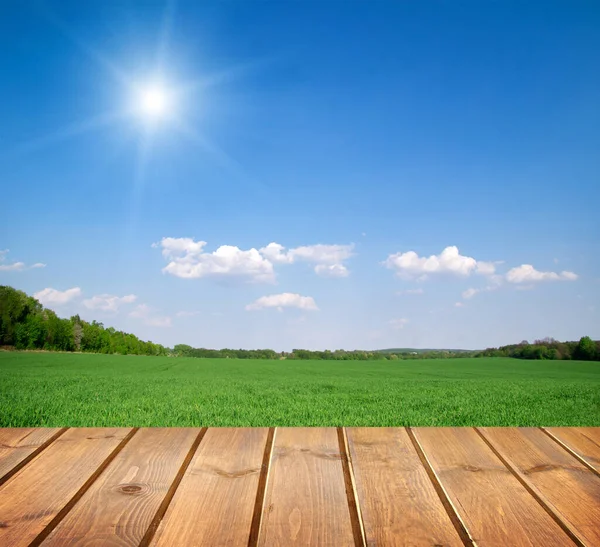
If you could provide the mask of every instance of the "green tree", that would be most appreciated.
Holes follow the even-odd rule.
[[[595,342],[588,336],[583,336],[580,340],[575,351],[575,358],[581,360],[594,360],[596,357],[596,352],[597,350]]]

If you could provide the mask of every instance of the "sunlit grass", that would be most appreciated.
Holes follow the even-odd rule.
[[[600,426],[600,363],[571,361],[527,361],[497,358],[381,362],[281,361],[175,358],[65,354],[0,352],[0,427],[53,426],[449,426]]]

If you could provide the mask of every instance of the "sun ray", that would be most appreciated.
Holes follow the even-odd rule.
[[[255,192],[266,195],[270,193],[268,187],[264,184],[255,180],[251,180],[249,176],[244,171],[240,164],[205,136],[196,130],[179,117],[173,117],[173,126],[184,136],[189,140],[210,154],[220,167],[222,167],[232,175],[238,179],[243,181],[252,188]]]
[[[157,47],[155,65],[161,75],[167,57],[174,17],[176,5],[176,0],[166,0],[159,36]]]
[[[43,11],[43,15],[53,25],[82,52],[113,76],[118,81],[127,87],[131,86],[132,82],[126,71],[119,66],[100,51],[92,47],[78,37],[74,31],[70,28],[68,24],[59,17],[47,7]]]
[[[75,122],[50,134],[27,141],[16,145],[13,149],[6,152],[6,155],[21,155],[40,150],[57,143],[63,142],[75,137],[104,128],[124,119],[129,115],[124,111],[115,111],[94,116],[88,119]]]
[[[178,92],[182,95],[186,95],[193,92],[208,89],[226,83],[234,81],[242,76],[269,64],[276,61],[279,57],[274,55],[260,59],[249,61],[221,70],[200,78],[193,80],[178,87]]]

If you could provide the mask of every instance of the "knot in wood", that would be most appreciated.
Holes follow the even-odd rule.
[[[136,494],[142,491],[142,486],[141,486],[137,484],[122,484],[117,487],[118,490],[122,493],[132,495],[132,494]]]

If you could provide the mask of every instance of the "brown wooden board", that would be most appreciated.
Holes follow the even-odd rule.
[[[268,432],[267,428],[210,428],[204,436],[150,545],[170,546],[244,546],[248,544],[249,537]]]
[[[569,428],[546,428],[546,431],[557,439],[561,443],[580,457],[588,465],[600,473],[600,428],[585,427]]]
[[[269,474],[259,545],[270,546],[287,546],[291,545],[314,546],[330,545],[338,547],[355,545],[354,527],[351,520],[338,436],[335,428],[277,428],[275,435],[271,467]],[[356,543],[360,544],[360,539],[356,537]]]
[[[482,433],[498,453],[535,493],[567,527],[574,534],[586,545],[600,546],[600,478],[565,450],[538,428],[481,428]]]
[[[368,545],[393,545],[430,546],[434,545],[455,546],[464,545],[439,497],[406,431],[401,428],[347,428],[347,434],[359,503],[361,510]]]
[[[79,428],[68,430],[51,444],[36,458],[0,487],[0,543],[3,547],[29,545],[59,513],[95,473],[132,430],[128,428]]]
[[[3,478],[17,466],[61,431],[59,428],[6,428],[0,430],[0,485],[4,482]]]
[[[63,546],[95,543],[99,545],[122,546],[136,546],[140,544],[200,430],[192,428],[141,428],[44,542],[43,545]]]
[[[428,460],[474,541],[478,545],[511,546],[566,546],[574,544],[560,527],[492,451],[473,428],[414,428],[414,433]]]

